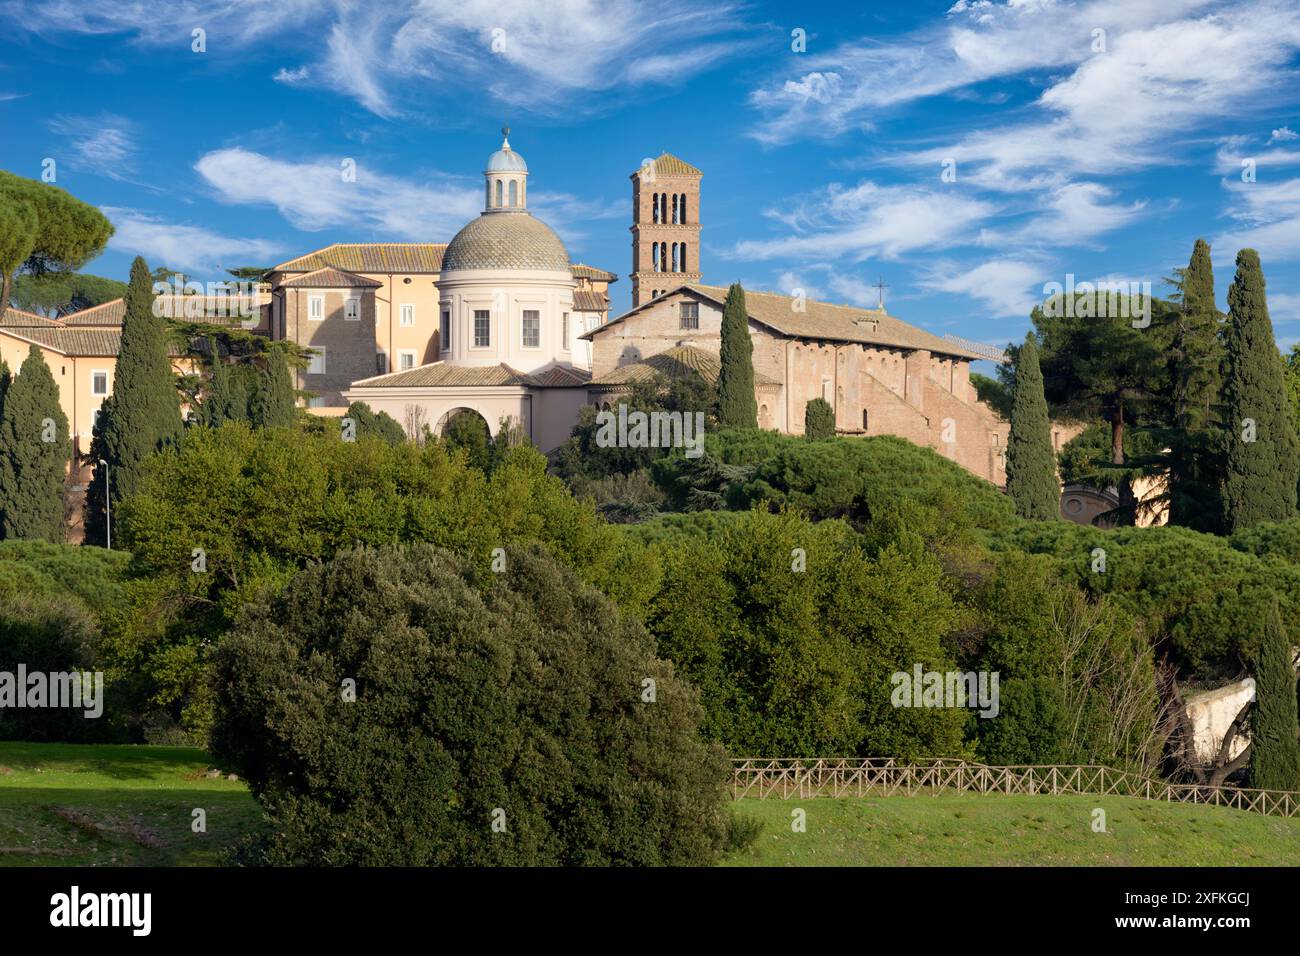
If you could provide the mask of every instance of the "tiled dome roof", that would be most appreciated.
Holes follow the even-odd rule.
[[[569,272],[570,264],[567,252],[561,240],[549,226],[524,211],[492,211],[481,215],[467,224],[450,242],[443,257],[442,270],[444,274],[460,270],[509,269],[560,271]]]

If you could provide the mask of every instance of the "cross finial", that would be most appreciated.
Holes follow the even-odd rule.
[[[883,282],[883,277],[878,277],[878,281],[874,286],[878,291],[878,309],[883,311],[884,307],[884,290],[890,287]]]

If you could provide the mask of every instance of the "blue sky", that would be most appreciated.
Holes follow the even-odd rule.
[[[828,4],[697,3],[686,0],[445,0],[224,2],[0,0],[0,167],[33,178],[53,158],[59,186],[103,208],[118,228],[109,250],[86,270],[123,279],[134,254],[212,280],[227,266],[268,265],[336,241],[446,241],[481,208],[481,169],[505,122],[530,167],[530,206],[563,235],[572,257],[616,272],[615,311],[630,304],[630,174],[643,159],[668,150],[703,169],[702,244],[704,280],[873,306],[883,276],[889,312],[928,329],[998,344],[1022,337],[1045,283],[1104,278],[1161,283],[1201,235],[1212,242],[1222,306],[1237,248],[1255,246],[1263,259],[1279,343],[1300,341],[1300,4],[1267,0],[1116,0]],[[347,158],[356,162],[355,183],[338,171]]]

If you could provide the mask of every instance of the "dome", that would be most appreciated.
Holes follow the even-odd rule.
[[[494,211],[482,214],[460,230],[445,249],[441,270],[444,274],[460,270],[511,269],[569,272],[570,264],[567,252],[561,240],[549,226],[524,211]]]
[[[490,155],[485,172],[489,173],[504,172],[517,172],[528,173],[528,166],[521,155],[511,149],[507,145]]]

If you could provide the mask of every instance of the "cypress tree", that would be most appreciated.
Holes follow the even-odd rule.
[[[11,376],[7,363],[0,357],[0,419],[3,415],[4,403],[5,395],[11,382]],[[0,497],[0,529],[3,529],[4,502],[2,497]]]
[[[1223,355],[1220,315],[1215,304],[1210,246],[1202,239],[1196,241],[1188,267],[1180,273],[1181,306],[1176,320],[1171,351],[1174,427],[1170,440],[1168,486],[1170,507],[1169,522],[1206,531],[1217,531],[1222,511],[1218,487],[1222,478],[1214,449],[1220,432],[1213,427],[1220,390]]]
[[[1254,788],[1295,791],[1300,789],[1300,745],[1297,713],[1296,680],[1291,660],[1291,643],[1283,626],[1276,601],[1266,616],[1259,654],[1255,665],[1256,707],[1252,725],[1251,777]]]
[[[295,424],[297,416],[295,405],[293,385],[282,353],[278,349],[267,352],[265,371],[259,376],[257,390],[252,405],[252,420],[254,425],[260,427],[291,427]]]
[[[210,427],[218,427],[225,421],[248,421],[250,409],[247,389],[241,369],[233,368],[222,360],[213,341],[212,346],[212,364],[207,387],[207,395],[201,407],[199,418],[201,423]]]
[[[113,504],[138,491],[145,461],[152,455],[178,445],[183,431],[178,394],[167,350],[166,322],[153,314],[152,279],[144,259],[137,256],[132,265],[112,395],[101,407],[92,444],[95,471],[86,495],[86,541],[97,543],[104,542],[104,500],[101,458],[107,461],[111,469],[111,499]]]
[[[821,398],[815,398],[808,401],[805,408],[805,437],[810,440],[817,440],[834,437],[835,431],[834,411],[828,402]]]
[[[1036,337],[1030,332],[1017,355],[1015,381],[1006,458],[1007,492],[1014,502],[1019,516],[1029,519],[1047,520],[1059,518],[1060,490],[1051,438],[1050,423]]]
[[[68,421],[61,408],[59,389],[38,348],[32,346],[19,374],[5,390],[4,406],[0,421],[0,537],[11,539],[41,539],[57,543],[63,541],[63,489],[70,452]]]
[[[1245,248],[1237,254],[1237,273],[1228,295],[1230,312],[1226,335],[1225,428],[1226,436],[1222,493],[1225,530],[1230,532],[1269,520],[1283,520],[1295,514],[1297,499],[1297,481],[1300,476],[1300,446],[1284,382],[1282,361],[1276,346],[1266,303],[1264,279],[1257,251]]]
[[[743,289],[738,282],[729,287],[721,323],[720,370],[718,382],[719,398],[719,420],[722,427],[757,428],[757,403],[754,390],[754,375],[752,361],[753,348],[748,329],[748,317]]]

